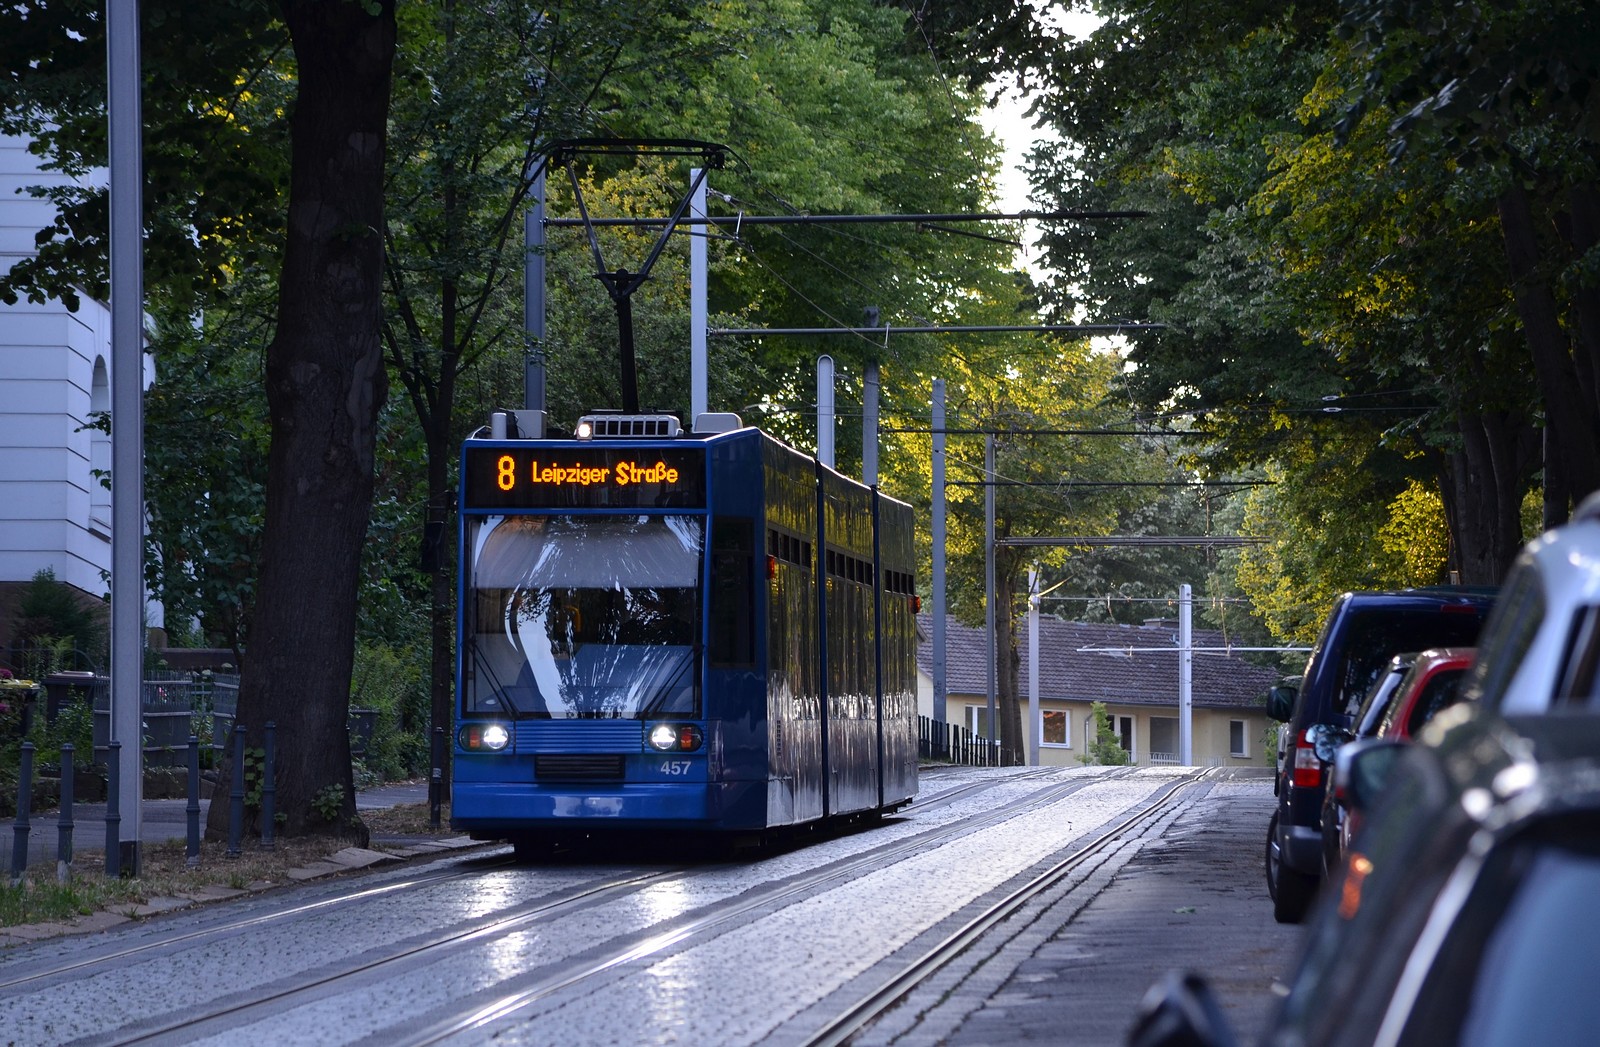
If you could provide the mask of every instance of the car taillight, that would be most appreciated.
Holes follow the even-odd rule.
[[[1314,744],[1309,737],[1309,730],[1300,733],[1297,739],[1291,784],[1296,787],[1315,788],[1322,784],[1322,765],[1316,754]]]

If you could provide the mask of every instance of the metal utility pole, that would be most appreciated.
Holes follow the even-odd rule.
[[[708,286],[707,225],[704,220],[706,216],[707,190],[705,172],[698,167],[690,170],[690,222],[689,226],[691,333],[691,424],[708,410],[708,353],[707,348]]]
[[[139,9],[137,3],[108,3],[107,24],[110,214],[112,437],[111,706],[110,741],[121,743],[124,755],[118,766],[120,872],[137,878],[140,873],[140,841],[142,826],[142,688],[144,585],[143,558],[144,518],[143,457],[143,342],[141,116]]]
[[[1038,571],[1036,566],[1030,567],[1028,579],[1028,623],[1029,669],[1028,679],[1032,743],[1029,762],[1029,766],[1039,766],[1041,762],[1042,736],[1042,707],[1039,689],[1039,669],[1040,595],[1038,591]]]
[[[834,361],[830,355],[822,354],[817,360],[817,457],[826,467],[833,468],[835,463]]]
[[[876,486],[878,482],[880,371],[878,363],[870,362],[866,365],[863,404],[863,441],[862,462],[863,482],[869,486]]]
[[[996,591],[995,532],[995,438],[992,432],[985,435],[985,576],[987,705],[988,727],[988,749],[991,764],[997,762],[996,683],[997,676],[995,635],[997,618],[995,605]]]
[[[947,550],[946,513],[946,445],[945,422],[946,396],[944,379],[934,378],[932,385],[932,454],[931,585],[932,622],[931,637],[933,646],[931,658],[933,701],[932,716],[935,721],[945,723],[947,714],[947,670],[946,567]]]
[[[1192,590],[1190,584],[1180,584],[1179,610],[1179,761],[1184,766],[1193,766],[1192,742],[1192,679],[1193,657],[1192,628]]]
[[[545,232],[546,202],[546,170],[542,164],[534,177],[532,188],[533,205],[526,213],[524,226],[525,248],[524,296],[525,306],[525,348],[524,407],[529,410],[545,411],[546,375],[545,339],[546,335],[545,283],[546,255]]]

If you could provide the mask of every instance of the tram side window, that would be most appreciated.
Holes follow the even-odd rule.
[[[737,517],[716,517],[713,522],[709,628],[709,652],[711,665],[721,667],[747,667],[754,664],[754,574],[755,528],[753,520]]]

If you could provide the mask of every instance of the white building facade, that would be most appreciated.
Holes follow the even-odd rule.
[[[90,425],[96,415],[111,408],[110,312],[104,303],[82,296],[76,313],[60,301],[0,303],[0,582],[25,583],[48,567],[59,580],[97,597],[107,592],[111,563],[111,495],[102,480],[111,466],[110,435]],[[0,136],[0,271],[33,254],[36,233],[54,221],[54,205],[27,193],[30,186],[71,184],[63,174],[41,170],[41,159],[28,152],[26,139]],[[145,356],[143,384],[148,387],[154,368]]]

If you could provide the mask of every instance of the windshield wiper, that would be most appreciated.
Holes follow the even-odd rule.
[[[670,679],[658,689],[656,694],[641,711],[642,717],[648,717],[661,709],[674,692],[685,671],[695,666],[698,662],[701,647],[697,644],[689,647],[682,662]]]
[[[513,717],[520,717],[521,713],[510,694],[509,689],[505,688],[498,676],[481,653],[474,637],[469,632],[467,642],[472,652],[472,660],[476,670],[488,679],[497,699],[508,709]]]

